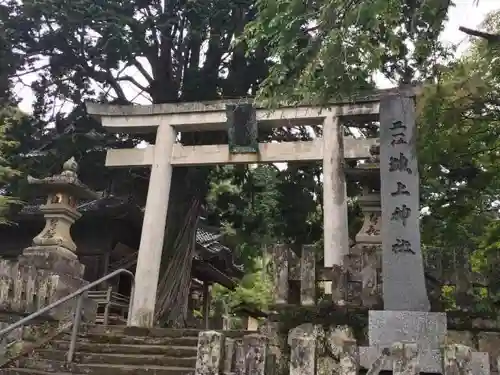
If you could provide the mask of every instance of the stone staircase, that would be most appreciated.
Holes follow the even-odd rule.
[[[68,350],[70,341],[70,333],[64,333],[52,341],[46,346],[37,350],[33,353],[17,360],[10,364],[10,368],[0,369],[0,375],[45,374],[67,375],[72,374],[111,375],[181,375],[194,374],[196,361],[198,336],[199,330],[193,329],[170,329],[156,328],[148,329],[133,327],[118,326],[84,325],[80,331],[73,363],[66,363],[66,354]],[[244,336],[245,331],[224,331],[226,336],[236,338]]]

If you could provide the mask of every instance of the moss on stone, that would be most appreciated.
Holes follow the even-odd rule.
[[[304,323],[309,323],[321,325],[326,328],[336,325],[346,325],[351,327],[358,342],[364,342],[366,339],[366,332],[368,325],[368,309],[364,308],[344,306],[338,306],[329,301],[313,306],[285,305],[278,305],[273,307],[274,313],[269,316],[269,320],[280,322],[279,326],[280,334],[287,335],[290,330]]]

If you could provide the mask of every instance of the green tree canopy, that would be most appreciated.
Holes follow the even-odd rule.
[[[440,73],[435,84],[426,86],[418,102],[420,138],[419,145],[422,205],[428,208],[429,214],[422,219],[422,240],[427,249],[450,254],[453,250],[466,256],[470,254],[474,270],[480,272],[493,289],[498,288],[498,261],[499,225],[498,214],[500,195],[500,95],[500,50],[498,45],[476,38],[463,56],[440,67]],[[500,31],[500,13],[489,14],[483,28],[494,33]],[[476,308],[487,308],[482,301]]]
[[[257,0],[258,17],[247,25],[244,41],[250,46],[250,52],[263,43],[267,46],[270,58],[275,62],[260,88],[261,98],[273,101],[328,100],[374,87],[373,74],[380,71],[387,77],[394,79],[398,82],[407,84],[433,76],[436,59],[445,53],[438,41],[451,1],[432,0],[423,2],[399,0],[351,1],[337,0],[319,1],[285,0]]]

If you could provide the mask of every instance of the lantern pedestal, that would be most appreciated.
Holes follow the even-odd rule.
[[[89,283],[83,279],[84,271],[84,266],[78,259],[76,251],[77,247],[71,237],[71,225],[82,216],[77,209],[77,201],[81,199],[97,199],[98,195],[80,182],[77,175],[78,163],[72,158],[63,164],[63,171],[59,174],[40,179],[28,177],[29,184],[36,188],[38,195],[47,197],[46,203],[39,208],[44,217],[46,222],[42,231],[34,238],[30,247],[24,249],[22,254],[16,262],[8,260],[0,260],[0,271],[6,278],[5,286],[7,290],[4,294],[0,284],[0,305],[7,307],[9,312],[22,316],[38,310],[72,293]],[[59,321],[66,321],[72,319],[73,310],[76,300],[72,300],[47,313],[47,318]],[[92,321],[95,314],[95,303],[85,298],[84,305],[84,319]]]

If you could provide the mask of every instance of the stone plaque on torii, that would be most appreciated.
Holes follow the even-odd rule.
[[[106,164],[110,167],[151,167],[151,172],[136,271],[136,291],[133,297],[132,325],[151,326],[153,321],[169,196],[172,172],[172,167],[205,165],[271,163],[301,161],[321,161],[323,166],[324,256],[324,264],[326,268],[342,267],[344,257],[350,251],[347,228],[347,205],[344,166],[345,160],[370,158],[370,147],[378,143],[378,139],[357,139],[344,137],[341,123],[357,117],[372,121],[379,120],[379,103],[381,94],[377,93],[357,100],[335,103],[324,106],[293,106],[269,110],[255,105],[237,109],[236,103],[223,101],[203,103],[161,104],[146,106],[118,106],[87,103],[88,113],[100,117],[104,127],[113,132],[136,132],[150,133],[152,129],[156,130],[156,143],[141,149],[108,150]],[[259,129],[295,126],[300,125],[323,125],[323,136],[309,141],[270,143],[257,143],[257,133]],[[177,132],[209,131],[224,130],[228,131],[229,144],[186,146],[176,142]],[[229,110],[236,115],[228,115]]]

